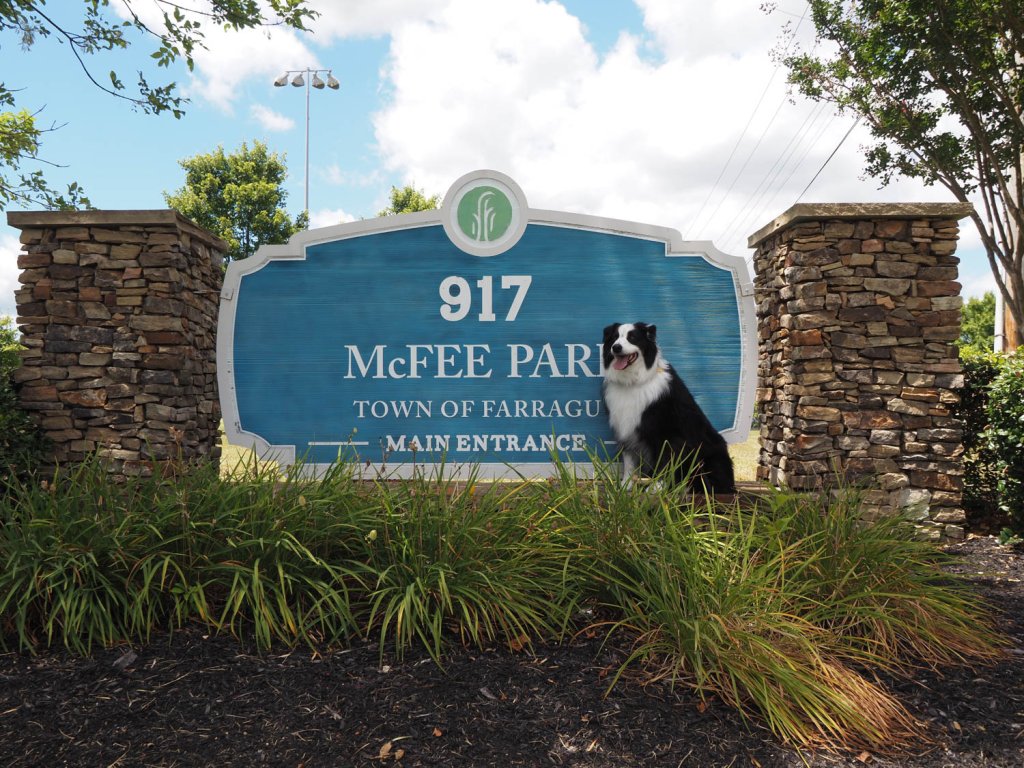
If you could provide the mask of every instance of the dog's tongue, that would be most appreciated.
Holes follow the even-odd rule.
[[[613,364],[613,368],[617,370],[623,370],[627,368],[629,364],[630,358],[629,356],[621,356],[614,358]]]

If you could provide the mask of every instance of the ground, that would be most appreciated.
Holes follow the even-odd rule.
[[[622,682],[608,694],[609,677],[623,657],[623,648],[603,646],[600,638],[582,638],[564,646],[535,648],[533,653],[463,652],[445,659],[443,671],[426,657],[380,661],[376,646],[366,645],[318,656],[305,649],[260,654],[244,651],[234,639],[186,631],[139,648],[111,648],[84,659],[52,651],[34,657],[15,653],[0,654],[0,766],[397,766],[672,766],[783,768],[857,768],[1024,767],[1024,551],[1000,546],[992,537],[980,536],[950,548],[956,557],[952,569],[969,577],[992,604],[1012,642],[1004,661],[988,669],[927,671],[897,686],[898,693],[925,725],[922,735],[934,742],[920,754],[904,756],[803,754],[784,748],[762,726],[745,722],[718,701],[704,704],[687,690]]]

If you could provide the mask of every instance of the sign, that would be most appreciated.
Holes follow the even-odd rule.
[[[493,171],[477,171],[455,181],[439,210],[367,220],[298,233],[287,245],[262,246],[250,259],[229,263],[222,292],[218,336],[218,375],[227,439],[287,465],[301,459],[312,473],[339,459],[399,477],[443,461],[454,472],[474,467],[481,477],[550,475],[553,455],[586,469],[592,456],[613,456],[616,450],[601,397],[601,344],[603,328],[610,323],[641,321],[656,324],[664,356],[676,368],[716,428],[731,442],[746,440],[751,419],[756,369],[754,294],[742,259],[721,253],[708,242],[683,242],[677,230],[618,220],[529,208],[522,190],[509,176]]]

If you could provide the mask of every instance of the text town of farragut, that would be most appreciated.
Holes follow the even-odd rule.
[[[577,343],[532,345],[513,342],[493,350],[490,344],[411,344],[393,348],[383,344],[362,348],[356,344],[346,345],[345,379],[492,379],[495,375],[496,355],[502,355],[504,364],[500,368],[508,379],[569,378],[600,378],[600,346]],[[602,403],[597,399],[542,400],[538,399],[382,400],[356,399],[351,402],[357,419],[406,420],[430,419],[437,415],[450,419],[474,416],[486,419],[594,419],[601,415]],[[498,432],[489,434],[388,434],[383,436],[383,448],[389,452],[424,451],[435,453],[449,451],[549,453],[553,451],[583,451],[587,449],[586,434],[560,433],[518,435]]]

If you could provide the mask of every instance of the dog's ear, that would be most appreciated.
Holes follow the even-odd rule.
[[[609,340],[615,336],[620,325],[620,323],[614,323],[605,327],[603,333],[603,337],[605,341]]]

